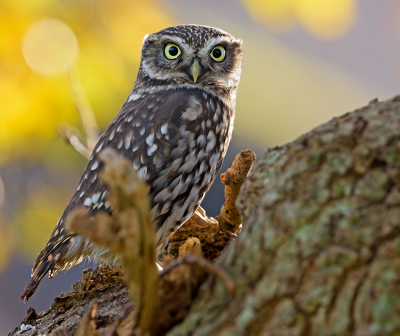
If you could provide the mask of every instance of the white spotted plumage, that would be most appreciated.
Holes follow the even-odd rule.
[[[29,298],[45,275],[53,276],[62,270],[73,267],[86,257],[111,264],[118,261],[118,256],[82,237],[64,230],[64,223],[71,210],[82,206],[88,209],[91,215],[101,212],[112,213],[113,209],[107,198],[108,186],[100,180],[103,164],[97,156],[104,149],[110,147],[129,160],[140,178],[149,185],[150,192],[151,214],[156,232],[155,240],[159,251],[163,249],[171,234],[190,218],[201,202],[216,176],[220,168],[232,135],[237,85],[240,78],[242,53],[241,42],[220,29],[194,25],[186,25],[167,28],[157,33],[146,36],[143,43],[141,64],[135,86],[119,113],[99,139],[80,181],[79,186],[61,217],[48,243],[37,259],[32,271],[32,279],[22,295],[25,300]],[[181,51],[181,55],[175,60],[168,59],[165,54],[166,43],[174,43]],[[225,60],[217,63],[210,55],[216,45],[225,47]],[[198,72],[195,79],[192,70],[196,60]]]

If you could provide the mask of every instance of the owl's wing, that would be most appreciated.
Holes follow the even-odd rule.
[[[157,92],[126,102],[120,112],[99,139],[88,162],[76,191],[65,210],[44,250],[39,254],[32,271],[32,278],[21,297],[27,300],[34,292],[46,273],[51,277],[63,269],[68,269],[80,262],[84,252],[78,248],[71,249],[74,234],[65,232],[64,223],[70,211],[79,206],[87,207],[93,215],[100,211],[112,211],[105,198],[109,190],[107,185],[101,182],[99,174],[104,164],[98,159],[98,154],[103,148],[111,147],[131,161],[140,178],[149,184],[152,215],[157,232],[157,240],[161,240],[168,230],[174,230],[177,223],[186,221],[192,215],[215,176],[216,172],[222,163],[222,156],[218,147],[220,136],[209,130],[222,120],[222,116],[212,118],[209,107],[210,102],[200,90],[177,90]],[[217,110],[221,110],[218,102],[212,101]],[[205,158],[209,159],[205,165]]]
[[[125,104],[120,113],[102,136],[94,149],[94,154],[85,171],[82,182],[82,190],[92,190],[89,195],[83,194],[80,203],[91,207],[92,214],[102,209],[106,192],[96,175],[102,169],[102,163],[96,158],[101,149],[111,147],[130,160],[141,179],[149,184],[150,190],[151,213],[157,233],[155,242],[159,243],[174,231],[178,225],[184,223],[193,214],[215,177],[222,163],[223,153],[227,146],[229,123],[227,110],[218,99],[199,90],[181,90],[159,91]]]

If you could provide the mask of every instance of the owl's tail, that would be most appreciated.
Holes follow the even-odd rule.
[[[21,295],[21,299],[26,303],[29,299],[35,292],[37,288],[46,275],[48,273],[50,278],[57,274],[61,270],[62,266],[60,266],[62,258],[66,251],[69,245],[69,239],[49,250],[45,249],[40,253],[35,262],[32,272],[31,279],[29,283],[26,287]]]

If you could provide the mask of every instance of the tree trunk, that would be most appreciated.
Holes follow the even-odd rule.
[[[373,101],[366,107],[327,122],[289,144],[270,149],[263,158],[259,159],[241,190],[237,204],[243,218],[243,229],[236,241],[227,248],[217,262],[233,279],[238,287],[234,295],[229,295],[219,280],[209,279],[200,292],[187,318],[167,335],[227,335],[396,335],[400,334],[400,102],[399,96],[392,100],[384,102]]]
[[[256,335],[400,335],[400,96],[385,102],[372,101],[368,106],[327,122],[288,144],[270,149],[263,158],[257,160],[252,172],[243,185],[236,203],[243,220],[243,229],[235,241],[230,244],[216,262],[217,267],[224,270],[236,284],[236,291],[231,295],[218,277],[209,276],[202,286],[183,322],[173,328],[166,335],[217,335],[221,336]],[[94,321],[110,320],[107,303],[115,310],[115,297],[107,290],[106,296],[98,297],[101,307]],[[49,332],[52,328],[40,329],[38,324],[35,330],[26,331],[23,335],[36,335],[41,330]],[[122,287],[115,284],[116,292],[120,293]],[[55,315],[51,323],[61,315]],[[124,303],[128,296],[122,295]]]

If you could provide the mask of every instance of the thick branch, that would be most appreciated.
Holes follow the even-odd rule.
[[[225,288],[212,280],[205,283],[189,315],[181,325],[167,335],[309,335],[313,336],[342,335],[396,335],[400,330],[400,211],[400,96],[385,102],[373,101],[366,107],[327,122],[289,144],[271,149],[257,163],[242,188],[237,203],[243,219],[243,230],[216,263],[235,279],[238,289],[233,295],[227,295]]]

